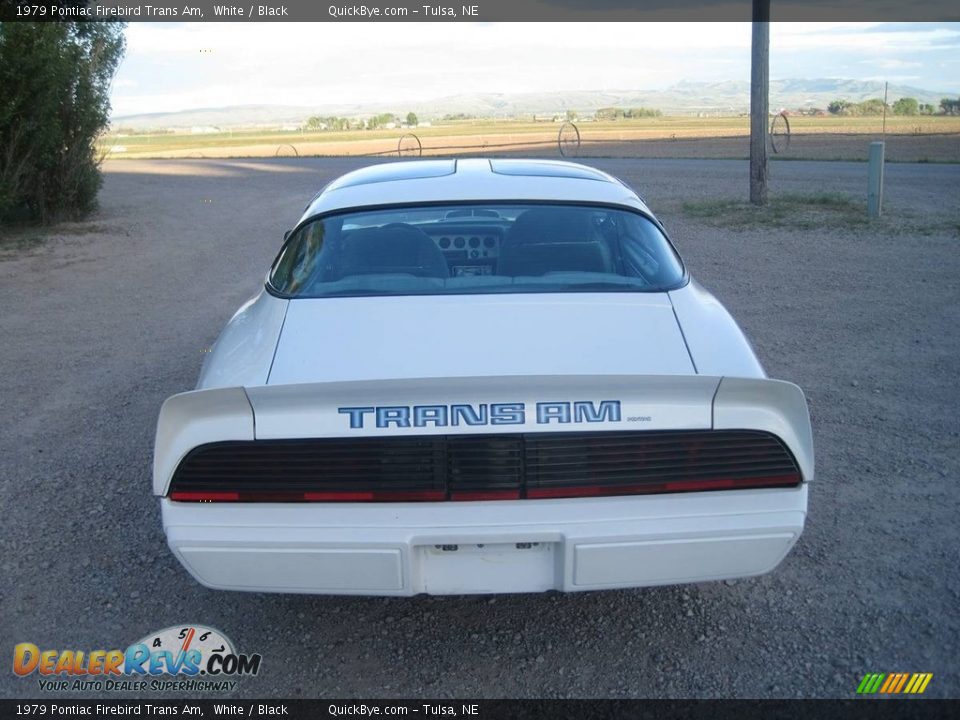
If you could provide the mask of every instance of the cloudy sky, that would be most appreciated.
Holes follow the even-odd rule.
[[[749,80],[750,23],[487,23],[134,23],[127,27],[127,54],[114,82],[113,111],[114,116],[244,104],[307,105],[320,108],[328,104],[417,101],[463,93],[484,92],[512,93],[561,90],[658,90],[682,80],[709,81]],[[960,88],[960,23],[774,23],[771,27],[771,79],[820,78],[877,79],[955,94]]]

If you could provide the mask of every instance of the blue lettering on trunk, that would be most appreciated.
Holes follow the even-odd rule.
[[[452,425],[457,426],[461,424],[469,426],[487,425],[488,409],[486,404],[480,404],[475,410],[474,406],[466,404],[455,404],[450,407],[452,419]]]
[[[621,421],[620,401],[600,401],[599,408],[595,408],[593,403],[588,401],[573,403],[575,422],[617,422]]]
[[[436,426],[441,427],[447,425],[448,410],[446,405],[429,405],[425,406],[415,406],[413,409],[414,426],[419,427],[423,427],[432,422]]]
[[[351,407],[338,407],[338,413],[349,416],[349,426],[353,429],[363,429],[366,414],[374,414],[376,428],[390,428],[428,427],[506,425],[523,425],[526,421],[525,402],[514,403],[470,404],[399,406]],[[604,423],[621,422],[621,402],[616,399],[596,402],[590,401],[574,401],[537,402],[536,407],[536,424]]]
[[[389,406],[385,407],[376,407],[376,424],[378,428],[384,428],[389,427],[391,423],[395,423],[397,427],[410,427],[410,408],[406,406]]]
[[[537,404],[537,424],[549,424],[553,419],[560,423],[570,423],[570,402],[542,402]]]
[[[365,413],[373,413],[376,409],[373,407],[342,407],[337,410],[341,414],[349,414],[350,418],[350,427],[353,429],[363,428],[363,417]]]
[[[495,425],[524,424],[525,420],[525,408],[524,403],[499,403],[490,405],[490,413],[491,419],[490,424]]]

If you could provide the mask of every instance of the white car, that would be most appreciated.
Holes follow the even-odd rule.
[[[583,165],[535,160],[450,159],[381,164],[352,172],[329,184],[314,198],[283,245],[260,292],[232,317],[205,363],[196,390],[173,396],[162,407],[157,427],[153,482],[170,548],[189,572],[207,587],[233,590],[376,595],[449,594],[596,590],[728,579],[767,573],[779,564],[802,533],[814,463],[811,429],[803,391],[788,382],[768,379],[743,333],[718,301],[690,279],[662,227],[639,197],[616,178]]]

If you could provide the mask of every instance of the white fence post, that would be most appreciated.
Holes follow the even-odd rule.
[[[880,217],[882,210],[885,142],[881,141],[870,142],[868,170],[868,217]]]

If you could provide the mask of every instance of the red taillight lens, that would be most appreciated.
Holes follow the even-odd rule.
[[[726,489],[769,488],[799,485],[799,474],[773,476],[748,478],[722,478],[705,480],[678,481],[655,484],[604,486],[583,485],[548,488],[527,488],[526,497],[532,499],[617,496],[705,491]],[[180,502],[404,502],[443,501],[447,499],[444,490],[422,491],[301,492],[172,492],[169,499]],[[489,491],[459,491],[451,494],[450,499],[456,501],[506,500],[521,499],[520,490],[493,490]]]
[[[170,495],[171,500],[190,502],[225,502],[238,501],[240,498],[240,493],[236,492],[172,492]]]
[[[454,501],[470,501],[493,500],[500,500],[521,499],[521,493],[519,489],[512,489],[508,490],[467,491],[455,491],[451,493],[450,499]]]
[[[278,502],[393,502],[416,501],[444,501],[447,495],[441,490],[431,490],[429,491],[370,491],[348,492],[189,492],[175,491],[170,493],[170,500],[181,502],[259,502],[263,503]]]

